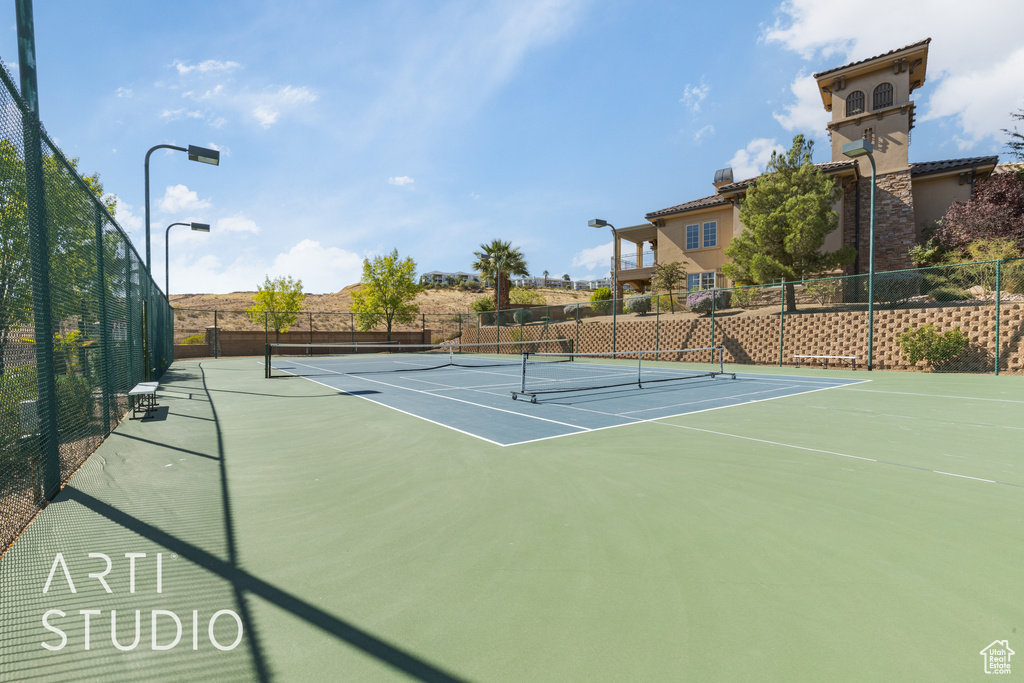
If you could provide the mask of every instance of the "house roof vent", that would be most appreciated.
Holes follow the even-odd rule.
[[[731,167],[729,167],[715,171],[714,184],[718,185],[720,183],[726,184],[733,182],[733,172]]]

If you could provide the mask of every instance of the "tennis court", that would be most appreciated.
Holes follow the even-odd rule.
[[[724,372],[724,364],[664,361],[657,358],[719,354],[720,349],[674,350],[643,354],[578,354],[549,351],[554,342],[538,342],[539,353],[522,355],[519,348],[532,348],[527,343],[474,344],[446,347],[423,346],[424,351],[383,350],[373,346],[334,345],[345,353],[338,354],[328,345],[276,345],[291,352],[287,357],[269,357],[274,378],[299,377],[504,447],[672,417],[835,388],[867,380]],[[524,374],[540,393],[516,398],[517,392],[527,391]],[[321,355],[308,355],[312,351],[329,352]],[[450,355],[448,349],[466,350]]]
[[[543,396],[535,403],[511,399],[516,369],[447,367],[423,372],[266,378],[262,358],[176,361],[162,380],[156,420],[123,422],[0,561],[4,629],[0,676],[7,680],[428,680],[521,681],[722,680],[755,681],[970,680],[984,677],[982,649],[999,639],[1018,651],[1024,619],[1024,541],[1018,529],[1024,513],[1024,382],[1021,378],[743,366],[734,380],[729,375]],[[138,647],[125,651],[135,637],[135,610],[141,612]],[[55,554],[61,553],[76,589],[73,593]],[[89,649],[83,611],[91,614]],[[118,647],[110,637],[114,609]]]

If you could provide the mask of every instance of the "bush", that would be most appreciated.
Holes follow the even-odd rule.
[[[582,303],[567,304],[563,310],[564,314],[569,318],[575,318],[578,310],[581,317],[585,314],[587,305]]]
[[[809,282],[805,288],[806,294],[820,304],[823,305],[834,302],[840,293],[842,285],[842,281],[838,279],[829,279]]]
[[[513,287],[510,292],[510,303],[537,306],[542,306],[546,305],[546,299],[538,290],[521,287]]]
[[[201,333],[186,337],[180,341],[180,345],[202,345],[206,344],[206,337],[205,333]]]
[[[966,334],[958,327],[939,335],[935,330],[933,324],[928,324],[916,329],[908,328],[904,332],[897,335],[897,340],[905,357],[910,364],[915,365],[922,360],[927,360],[935,369],[942,369],[949,366],[968,346],[969,340]]]
[[[729,307],[729,292],[722,290],[702,290],[691,292],[687,297],[686,304],[690,311],[702,315],[708,315],[712,313],[713,308],[718,310]]]
[[[624,304],[624,311],[631,313],[635,313],[641,315],[648,313],[651,309],[651,297],[647,295],[637,295],[625,299]]]
[[[924,281],[923,276],[917,272],[894,272],[877,274],[874,279],[874,295],[875,303],[894,306],[904,303],[911,298],[920,294]]]
[[[968,291],[949,285],[934,288],[927,294],[937,302],[944,302],[963,301],[972,299],[973,297]]]
[[[733,305],[737,307],[744,308],[752,307],[756,304],[759,290],[755,287],[743,287],[731,290],[731,300]]]
[[[610,289],[606,287],[601,287],[593,293],[590,299],[592,309],[599,314],[606,314],[610,312],[612,307],[612,294]]]
[[[527,308],[516,308],[512,315],[513,321],[518,324],[525,324],[531,322],[533,318],[533,313],[531,309]]]

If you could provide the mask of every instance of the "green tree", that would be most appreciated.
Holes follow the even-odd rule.
[[[410,302],[422,291],[422,287],[416,284],[415,274],[416,264],[412,258],[399,259],[398,249],[394,249],[389,255],[364,260],[361,287],[352,294],[352,307],[359,329],[366,332],[383,321],[386,325],[388,342],[390,342],[393,323],[404,324],[412,322],[419,308]]]
[[[510,284],[510,277],[514,275],[529,276],[527,265],[524,257],[518,248],[513,248],[510,243],[495,239],[488,244],[481,244],[481,251],[473,252],[476,259],[471,267],[480,273],[483,280],[489,284],[494,283],[500,269],[501,279],[495,294],[496,304],[500,304],[500,308],[505,309],[509,308]],[[500,291],[500,303],[498,299],[498,291]]]
[[[95,276],[95,202],[81,191],[76,179],[78,159],[69,160],[70,169],[54,154],[43,154],[43,166],[51,276],[51,296],[56,320],[82,315],[83,298],[95,299],[110,292],[98,292]],[[4,358],[9,345],[16,342],[19,330],[31,322],[32,291],[24,158],[9,140],[3,138],[0,142],[0,378],[5,372]],[[112,196],[105,197],[98,174],[82,177],[89,191],[97,197],[112,216],[116,208]],[[104,246],[113,262],[118,234],[113,232]],[[106,287],[109,291],[114,276],[108,272]]]
[[[302,280],[295,280],[290,276],[271,279],[266,275],[264,283],[253,297],[254,304],[245,310],[254,324],[264,325],[264,320],[275,332],[278,341],[281,332],[287,332],[296,323],[306,295],[302,292]]]
[[[758,177],[741,203],[740,219],[745,227],[741,235],[733,239],[725,253],[732,261],[723,265],[723,272],[737,284],[744,285],[762,284],[781,279],[789,282],[786,287],[786,305],[789,312],[796,309],[794,281],[825,273],[854,261],[857,252],[851,247],[845,247],[833,252],[822,252],[826,236],[838,227],[838,215],[832,207],[842,193],[835,180],[818,170],[811,162],[813,142],[797,134],[790,150],[783,154],[773,153],[765,174]]]
[[[668,293],[671,311],[673,314],[675,301],[671,294],[682,289],[686,282],[687,271],[684,265],[677,261],[666,263],[659,263],[655,265],[654,271],[652,277],[652,287],[657,291],[662,290]]]

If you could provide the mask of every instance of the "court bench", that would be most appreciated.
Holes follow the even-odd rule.
[[[156,392],[160,382],[152,381],[139,383],[128,392],[132,405],[132,419],[145,419],[150,417],[149,413],[157,408]]]
[[[860,358],[859,356],[835,355],[794,355],[794,359],[811,359],[821,361],[825,369],[828,369],[828,360],[839,360],[849,362],[851,370],[855,370],[856,360]],[[797,360],[797,367],[801,366],[804,362],[801,360]]]

